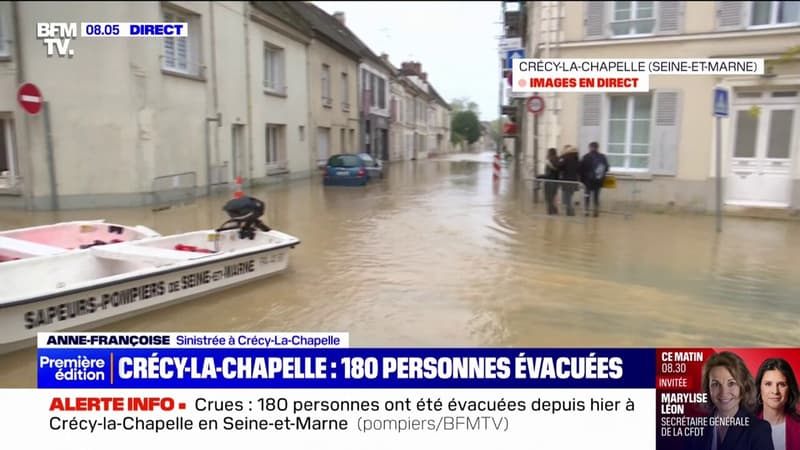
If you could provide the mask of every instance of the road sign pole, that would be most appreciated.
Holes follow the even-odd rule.
[[[716,132],[716,150],[715,154],[716,178],[716,230],[719,234],[722,230],[722,206],[723,202],[722,197],[722,146],[721,119],[730,115],[730,102],[729,91],[725,88],[721,86],[716,86],[713,91],[713,116],[717,119],[715,120]]]
[[[722,157],[721,142],[721,117],[717,116],[716,119],[716,230],[718,233],[722,231],[722,195],[721,162]]]
[[[538,176],[539,152],[539,148],[538,131],[539,126],[538,119],[538,114],[534,114],[533,117],[533,169],[534,182],[533,197],[534,204],[538,204],[539,200],[539,185],[536,179]]]
[[[55,164],[50,120],[49,106],[49,102],[44,101],[42,105],[44,119],[46,146],[50,184],[50,191],[52,210],[59,210],[58,194],[56,180]]]

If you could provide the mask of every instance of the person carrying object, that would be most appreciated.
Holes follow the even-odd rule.
[[[574,193],[578,187],[580,162],[579,160],[577,148],[570,145],[566,145],[558,161],[559,177],[562,181],[568,181],[572,183],[563,183],[562,188],[562,202],[566,209],[566,216],[574,216],[575,212],[572,198]]]
[[[597,142],[591,142],[589,145],[589,152],[581,159],[580,168],[581,180],[585,186],[584,198],[585,202],[585,215],[589,217],[590,209],[590,200],[593,200],[594,209],[593,212],[594,217],[599,217],[599,203],[600,191],[602,187],[609,169],[609,165],[606,156],[599,152],[599,146]]]

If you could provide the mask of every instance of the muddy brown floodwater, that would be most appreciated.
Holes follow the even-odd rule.
[[[800,223],[726,217],[722,234],[715,233],[713,217],[656,215],[635,211],[631,217],[609,213],[598,218],[547,218],[543,205],[533,205],[530,183],[514,182],[505,175],[496,186],[492,181],[491,155],[482,154],[389,164],[387,179],[365,187],[323,187],[318,177],[254,189],[246,193],[267,201],[266,223],[303,241],[290,254],[290,269],[278,276],[105,326],[97,331],[349,331],[352,346],[796,346],[800,340],[800,256]],[[0,230],[57,221],[99,218],[130,224],[143,224],[165,234],[218,226],[225,218],[221,208],[228,194],[199,199],[195,203],[154,213],[150,207],[95,211],[36,212],[3,211]],[[35,387],[35,348],[0,356],[0,387]]]

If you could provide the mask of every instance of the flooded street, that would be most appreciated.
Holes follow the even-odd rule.
[[[349,331],[352,346],[796,346],[800,339],[800,264],[800,223],[726,218],[721,236],[714,231],[714,217],[653,215],[637,212],[628,219],[619,215],[602,215],[598,218],[547,218],[542,204],[533,205],[529,183],[513,183],[507,177],[494,187],[490,155],[460,155],[438,160],[390,163],[388,178],[365,187],[323,187],[318,177],[246,191],[267,202],[266,224],[298,237],[302,243],[290,252],[290,269],[281,275],[102,327],[99,331]],[[166,234],[219,226],[226,218],[221,208],[230,195],[199,199],[194,204],[157,212],[147,208],[52,213],[2,212],[0,230],[67,220],[102,218],[115,222],[146,225]],[[35,348],[0,357],[0,387],[35,387]]]

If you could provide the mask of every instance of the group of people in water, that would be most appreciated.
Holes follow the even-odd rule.
[[[770,358],[763,361],[754,378],[742,358],[733,352],[723,351],[709,357],[703,367],[702,386],[710,402],[709,406],[712,416],[722,418],[740,418],[747,426],[708,426],[702,436],[693,441],[689,447],[694,450],[800,450],[800,416],[798,412],[798,400],[800,393],[797,380],[790,364],[783,358]]]
[[[600,193],[609,170],[609,166],[606,156],[599,151],[599,146],[597,142],[590,142],[589,147],[589,152],[579,159],[578,149],[570,145],[564,147],[563,151],[560,156],[555,148],[548,149],[545,172],[543,176],[545,195],[549,215],[558,215],[559,211],[555,201],[560,187],[562,194],[561,199],[566,211],[566,216],[575,216],[573,196],[582,183],[584,190],[585,215],[598,217],[600,210],[599,203]],[[560,180],[555,182],[547,180]]]

